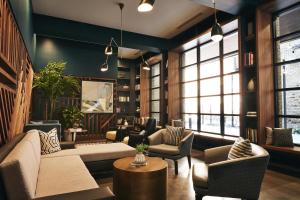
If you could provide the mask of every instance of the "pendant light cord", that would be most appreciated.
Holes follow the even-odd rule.
[[[121,49],[123,46],[123,12],[124,4],[123,3],[119,3],[119,5],[121,12],[121,21],[120,19],[121,23],[121,27],[120,30],[121,34],[120,38],[121,36],[120,40],[121,38],[121,42],[120,45],[121,43],[120,48],[121,46],[120,50],[121,60],[122,58],[122,54]]]
[[[214,9],[215,23],[217,23],[216,11],[215,4],[215,0],[213,0]]]

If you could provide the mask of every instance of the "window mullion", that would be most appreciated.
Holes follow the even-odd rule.
[[[223,43],[224,39],[220,41],[219,49],[220,55],[220,87],[220,125],[221,131],[220,129],[221,135],[223,135],[225,134],[224,121],[225,123],[224,110],[224,83],[223,64],[224,66],[223,61],[224,60],[223,53]]]

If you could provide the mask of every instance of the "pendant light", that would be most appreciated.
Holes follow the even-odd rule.
[[[153,8],[153,7],[155,0],[141,0],[139,5],[137,9],[138,9],[139,12],[148,12],[152,10]]]
[[[150,69],[149,63],[146,61],[145,61],[143,56],[141,52],[142,61],[141,65],[140,65],[143,70],[149,71]]]
[[[104,64],[101,65],[100,70],[100,71],[104,72],[108,70],[108,63],[109,55],[110,57],[113,53],[113,48],[112,44],[114,43],[115,46],[119,48],[119,47],[122,47],[123,41],[123,12],[124,4],[122,3],[118,3],[119,9],[120,7],[121,15],[121,25],[120,32],[121,42],[120,46],[117,43],[113,37],[112,36],[109,43],[106,47],[104,52],[106,56],[106,60]],[[122,60],[122,55],[120,51],[121,57]],[[121,49],[120,50],[121,52]]]
[[[214,13],[215,21],[212,27],[211,34],[211,38],[214,42],[218,42],[222,40],[223,38],[223,33],[222,29],[220,25],[217,21],[216,12],[215,4],[215,0],[213,0],[214,9]]]

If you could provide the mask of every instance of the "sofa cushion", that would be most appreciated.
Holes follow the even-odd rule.
[[[42,158],[41,161],[40,168],[36,190],[35,197],[41,197],[73,192],[91,189],[99,187],[96,182],[90,174],[88,170],[79,156],[67,156],[63,157]]]
[[[269,127],[265,127],[266,135],[266,144],[268,145],[272,145],[273,143],[273,129]]]
[[[207,188],[208,186],[208,166],[204,163],[200,163],[193,165],[192,173],[192,177],[194,186],[198,187]]]
[[[166,126],[166,130],[167,131],[163,132],[163,139],[165,144],[178,146],[183,136],[184,128],[180,127],[178,127]]]
[[[293,141],[292,132],[292,128],[274,128],[273,131],[273,145],[276,146],[283,146],[292,147],[294,146]]]
[[[25,136],[15,147],[8,155],[0,165],[1,175],[4,182],[7,195],[9,199],[29,199],[33,198],[35,193],[38,176],[39,171],[40,159],[37,158],[37,153],[34,147],[32,137],[35,137],[31,134]]]
[[[178,146],[164,144],[161,144],[157,145],[152,145],[148,147],[148,151],[158,153],[162,154],[160,153],[171,155],[176,155],[180,154],[180,152]]]
[[[57,129],[55,128],[46,133],[40,130],[39,131],[40,138],[41,144],[41,152],[44,156],[44,154],[48,154],[56,152],[61,150],[61,149],[57,134]]]
[[[111,143],[109,144],[86,144],[76,145],[76,149],[68,149],[59,151],[51,154],[43,155],[42,154],[42,158],[69,156],[72,155],[80,155],[80,156],[84,162],[96,161],[103,160],[116,159],[126,157],[135,156],[136,152],[137,151],[133,148],[125,144],[121,143]]]
[[[228,155],[228,159],[230,160],[238,158],[247,157],[252,156],[252,149],[250,141],[241,137],[239,137],[232,146],[230,150]]]

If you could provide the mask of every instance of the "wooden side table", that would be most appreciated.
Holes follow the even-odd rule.
[[[65,140],[67,141],[71,141],[75,142],[76,140],[76,134],[79,133],[87,133],[87,130],[80,128],[70,128],[66,130],[65,131]]]
[[[141,166],[137,167],[135,166],[131,166],[131,163],[134,159],[134,157],[127,157],[118,160],[114,162],[113,191],[116,196],[116,199],[121,200],[167,200],[167,170],[168,166],[166,161],[156,157],[145,157],[148,162],[146,166]]]

